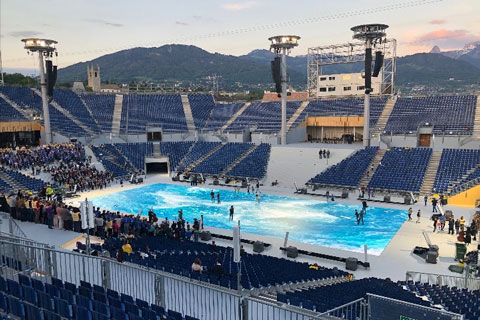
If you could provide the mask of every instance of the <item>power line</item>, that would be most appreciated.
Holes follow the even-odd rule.
[[[129,49],[137,47],[154,47],[168,43],[173,43],[185,41],[190,41],[222,37],[226,36],[243,34],[252,32],[269,30],[316,23],[324,21],[329,21],[342,19],[371,14],[397,10],[432,4],[447,1],[445,0],[413,0],[408,2],[393,4],[371,8],[351,11],[328,15],[297,20],[293,20],[263,25],[248,27],[217,32],[169,39],[162,42],[153,42],[134,45],[128,45],[101,49],[72,52],[66,52],[62,53],[62,56],[74,56],[88,54],[115,52],[117,51]],[[16,58],[4,60],[6,62],[22,61],[27,58]]]

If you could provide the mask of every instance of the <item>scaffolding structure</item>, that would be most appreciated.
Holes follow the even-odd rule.
[[[348,43],[315,47],[308,49],[307,74],[307,90],[310,98],[318,98],[319,78],[322,74],[322,70],[324,66],[365,62],[365,52],[366,46],[365,42],[354,42]],[[394,95],[394,84],[396,68],[396,47],[397,43],[395,39],[385,39],[372,44],[372,48],[376,51],[382,51],[384,55],[384,60],[381,72],[382,78],[381,95]]]

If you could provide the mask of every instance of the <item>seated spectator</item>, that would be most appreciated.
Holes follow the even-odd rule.
[[[203,269],[201,260],[198,258],[196,258],[193,263],[191,267],[192,272],[197,272],[202,273]]]
[[[222,260],[221,259],[217,259],[215,265],[210,268],[209,270],[209,274],[212,275],[217,276],[218,278],[222,277],[225,273],[225,270],[222,264]]]

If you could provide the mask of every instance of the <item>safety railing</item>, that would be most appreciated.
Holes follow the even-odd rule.
[[[26,235],[17,223],[10,215],[9,213],[4,212],[0,212],[0,220],[7,225],[8,231],[11,235],[18,237],[26,238]]]
[[[347,319],[364,320],[368,320],[368,306],[365,299],[361,298],[363,299],[358,299],[347,304],[340,306],[328,311],[321,314],[323,317],[330,319]]]
[[[480,290],[480,279],[476,279],[469,277],[460,277],[430,273],[417,272],[413,271],[406,271],[406,281],[410,281],[442,286],[455,287],[471,291],[476,290]]]
[[[438,320],[462,320],[464,316],[443,310],[423,306],[416,304],[372,294],[367,294],[368,314],[368,320],[399,319],[431,320],[433,319]],[[347,318],[352,320],[357,318]]]

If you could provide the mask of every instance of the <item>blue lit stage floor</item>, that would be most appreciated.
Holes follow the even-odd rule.
[[[315,245],[352,251],[361,252],[364,244],[368,246],[369,254],[380,255],[408,217],[405,210],[375,207],[369,207],[364,219],[365,225],[357,225],[354,211],[362,209],[360,205],[304,199],[262,194],[260,203],[255,202],[255,194],[237,193],[228,190],[214,190],[215,194],[220,191],[221,203],[211,202],[210,189],[166,184],[153,184],[146,186],[88,199],[97,207],[128,213],[137,214],[141,209],[144,216],[151,207],[159,218],[177,219],[179,209],[183,209],[184,219],[189,222],[203,214],[205,226],[231,230],[236,221],[240,219],[242,232],[278,238],[283,238],[288,230],[290,240]],[[229,209],[232,204],[235,210],[234,221],[229,221]]]

